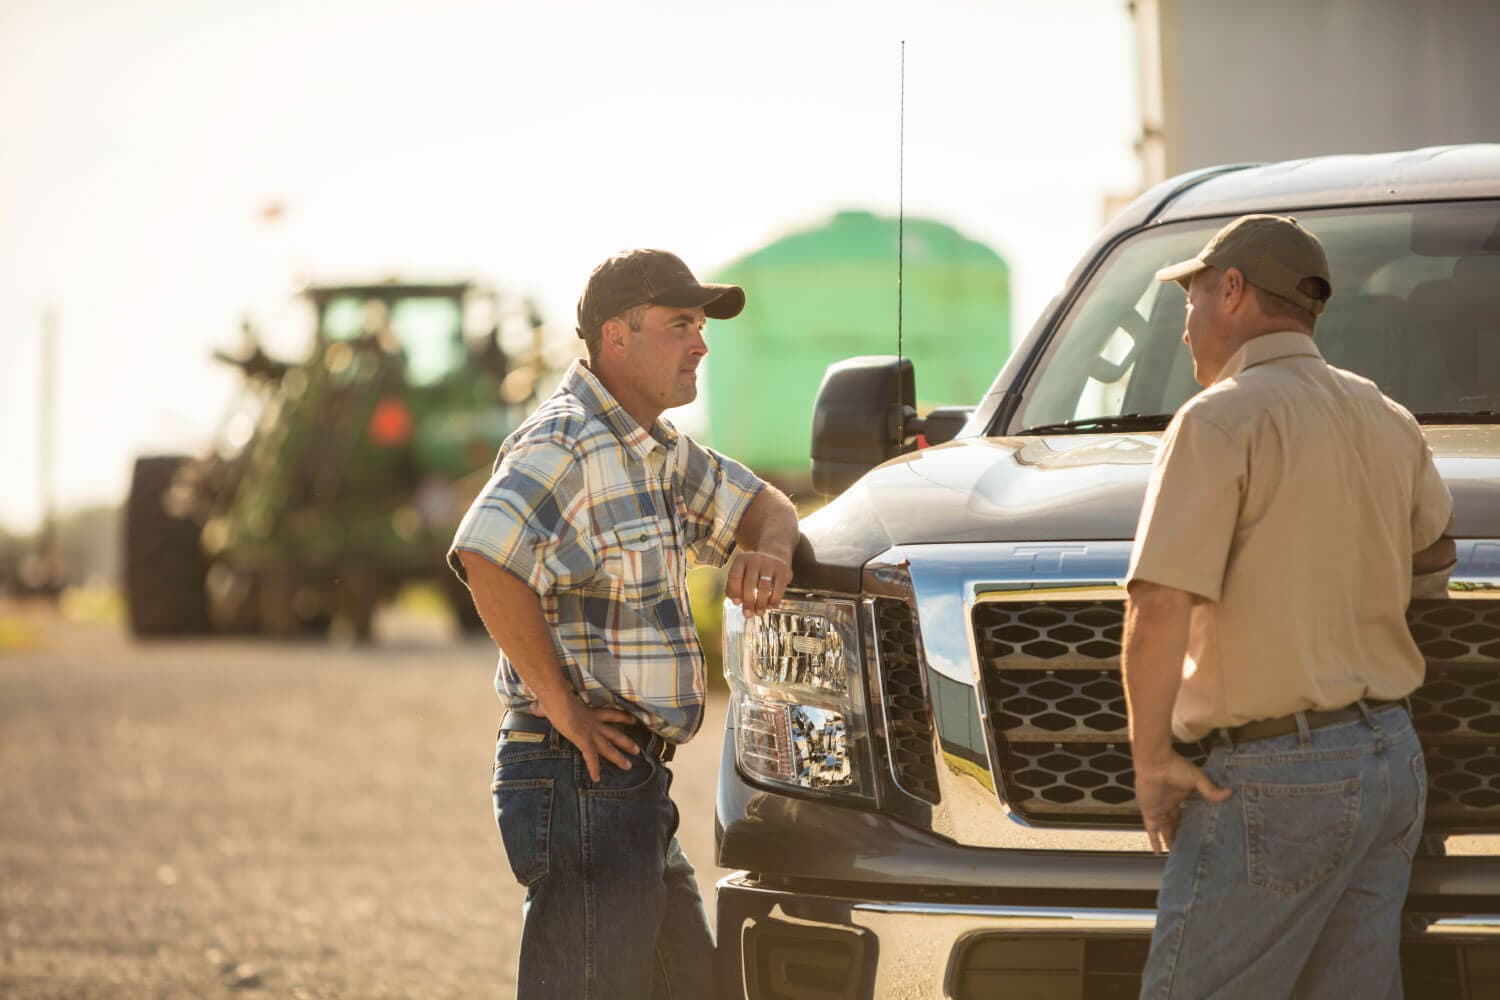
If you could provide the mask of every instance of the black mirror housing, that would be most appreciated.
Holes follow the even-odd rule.
[[[815,400],[812,430],[811,467],[814,490],[829,497],[845,490],[870,469],[910,449],[905,446],[903,401],[909,411],[915,396],[914,368],[910,359],[891,356],[867,356],[848,359],[828,367]]]

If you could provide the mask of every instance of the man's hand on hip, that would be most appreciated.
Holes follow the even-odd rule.
[[[628,725],[636,721],[629,713],[617,708],[591,708],[570,693],[550,707],[537,702],[531,712],[539,717],[549,719],[560,734],[580,750],[592,781],[599,782],[601,775],[600,757],[626,771],[632,768],[629,756],[639,753],[641,749],[612,722]]]
[[[1202,770],[1180,755],[1173,752],[1159,764],[1143,765],[1137,762],[1135,769],[1135,790],[1145,827],[1154,853],[1170,850],[1179,824],[1181,804],[1195,793],[1214,803],[1223,802],[1233,794],[1232,789],[1222,788],[1213,783]]]
[[[537,593],[518,577],[479,554],[465,551],[460,554],[478,610],[495,640],[525,682],[539,697],[532,714],[551,719],[556,730],[581,750],[592,781],[600,780],[600,756],[627,771],[632,765],[625,751],[639,752],[629,737],[609,723],[631,724],[636,719],[617,708],[590,709],[573,690],[557,661],[550,629],[543,614]]]
[[[1179,825],[1181,804],[1195,792],[1211,802],[1223,802],[1233,791],[1216,786],[1200,769],[1172,749],[1171,715],[1180,683],[1186,651],[1190,614],[1194,598],[1189,592],[1144,580],[1130,581],[1123,646],[1122,669],[1128,711],[1136,795],[1153,853],[1171,849]]]
[[[746,617],[754,617],[779,604],[793,574],[789,562],[766,553],[740,550],[734,556],[729,566],[725,591],[727,597],[741,605]]]

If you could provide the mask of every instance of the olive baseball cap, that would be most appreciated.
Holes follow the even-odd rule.
[[[745,293],[740,286],[700,283],[681,259],[672,253],[657,249],[634,249],[615,254],[596,267],[591,274],[577,307],[577,334],[581,338],[607,320],[643,303],[679,307],[702,307],[709,318],[728,319],[738,315],[745,305]]]
[[[1248,282],[1306,309],[1315,316],[1321,314],[1332,292],[1327,260],[1322,244],[1293,218],[1261,214],[1244,215],[1221,228],[1195,257],[1161,269],[1155,274],[1158,281],[1177,281],[1186,290],[1193,274],[1210,266],[1221,269],[1238,268]],[[1314,279],[1314,289],[1318,294],[1309,295],[1300,286],[1308,279]]]

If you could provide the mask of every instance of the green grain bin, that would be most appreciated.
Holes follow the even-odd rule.
[[[708,442],[763,474],[794,483],[808,476],[812,406],[826,366],[853,355],[897,353],[897,219],[860,212],[840,212],[822,225],[785,236],[723,268],[712,280],[745,286],[748,304],[741,316],[711,334],[707,370]],[[1008,266],[995,251],[936,221],[908,218],[904,236],[904,352],[915,364],[919,411],[938,405],[977,403],[1010,351]]]

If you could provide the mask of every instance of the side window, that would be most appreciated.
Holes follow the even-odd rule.
[[[391,324],[406,356],[407,376],[414,385],[423,386],[436,384],[460,369],[466,361],[466,355],[462,335],[462,309],[459,300],[437,296],[413,296],[397,300],[392,311]]]

